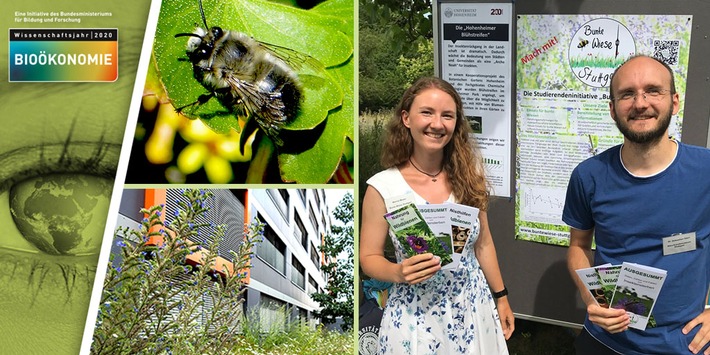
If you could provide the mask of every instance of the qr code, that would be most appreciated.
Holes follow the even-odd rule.
[[[656,58],[669,65],[675,65],[678,63],[679,55],[679,40],[654,40],[653,43],[654,52],[653,56]]]

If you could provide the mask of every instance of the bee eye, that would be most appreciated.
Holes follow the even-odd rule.
[[[215,38],[215,39],[220,38],[223,36],[223,30],[219,27],[212,27],[211,32],[212,30],[212,33]]]

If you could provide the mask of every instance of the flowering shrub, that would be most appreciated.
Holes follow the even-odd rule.
[[[127,228],[117,230],[115,244],[121,248],[120,256],[112,253],[105,280],[91,348],[91,354],[223,354],[239,343],[239,323],[243,317],[242,293],[254,245],[263,239],[263,224],[255,223],[245,226],[244,239],[237,250],[232,252],[228,265],[217,264],[217,254],[209,252],[218,250],[219,242],[225,235],[226,226],[197,222],[196,218],[209,210],[205,202],[212,197],[212,193],[199,190],[184,190],[185,201],[180,201],[172,222],[165,227],[161,219],[164,207],[160,205],[140,210],[146,215],[138,230]],[[212,243],[204,245],[192,242],[199,235],[204,237]],[[186,257],[197,257],[198,262],[194,266],[186,263]]]

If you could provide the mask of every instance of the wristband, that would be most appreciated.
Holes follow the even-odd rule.
[[[498,292],[493,292],[492,294],[493,298],[498,299],[500,298],[508,295],[508,292],[507,287],[504,286],[503,290],[502,290]]]

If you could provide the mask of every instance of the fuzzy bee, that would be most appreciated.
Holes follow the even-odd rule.
[[[577,44],[577,48],[583,48],[589,44],[589,40],[585,39],[581,39],[578,45]]]
[[[223,29],[218,26],[208,27],[201,0],[199,0],[199,8],[204,28],[198,27],[191,33],[178,33],[175,37],[189,37],[186,50],[187,56],[192,65],[193,76],[208,92],[202,95],[193,103],[177,108],[179,112],[190,106],[202,105],[214,97],[232,113],[239,117],[247,117],[247,123],[241,135],[240,150],[242,151],[247,139],[255,128],[254,121],[278,148],[284,145],[281,135],[283,126],[293,121],[299,112],[302,98],[302,89],[292,64],[287,62],[286,58],[293,62],[295,58],[304,61],[313,59],[286,48],[264,44],[241,32]]]

